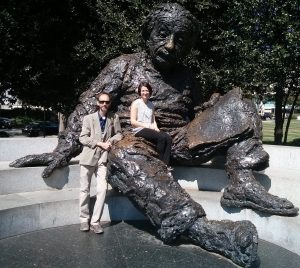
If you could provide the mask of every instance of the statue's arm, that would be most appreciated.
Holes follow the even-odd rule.
[[[41,177],[49,177],[56,168],[66,166],[71,159],[79,154],[82,150],[82,145],[79,141],[79,137],[82,127],[82,122],[85,115],[95,112],[97,109],[95,95],[103,91],[108,92],[112,95],[112,100],[117,98],[122,88],[122,84],[128,67],[128,63],[125,58],[122,56],[113,60],[104,68],[91,85],[80,97],[79,102],[75,109],[68,118],[66,130],[59,135],[58,144],[52,153],[47,153],[35,155],[28,155],[18,159],[9,164],[12,167],[19,167],[32,166],[45,165],[47,166],[43,172]]]
[[[194,108],[196,114],[205,110],[213,106],[217,103],[221,96],[220,93],[213,93],[208,101],[201,104],[200,104]]]

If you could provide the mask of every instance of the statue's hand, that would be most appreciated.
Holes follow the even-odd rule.
[[[214,93],[207,102],[205,102],[199,106],[196,106],[194,109],[196,114],[205,110],[215,105],[219,100],[221,95],[218,93]]]
[[[61,154],[56,152],[51,152],[53,153],[45,153],[41,154],[29,155],[22,157],[14,161],[9,164],[10,167],[18,167],[39,166],[47,166],[44,170],[41,177],[45,178],[49,177],[56,168],[59,168],[67,165],[68,163],[66,155]]]

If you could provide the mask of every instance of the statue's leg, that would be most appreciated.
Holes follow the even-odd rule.
[[[159,159],[157,154],[152,147],[140,138],[129,136],[117,143],[109,155],[109,160],[108,169],[109,173],[108,180],[110,184],[130,198],[138,207],[144,211],[154,225],[158,230],[158,234],[163,241],[170,242],[182,234],[185,234],[202,247],[207,250],[221,254],[229,258],[236,263],[243,266],[250,266],[257,258],[257,233],[253,224],[247,221],[240,222],[220,221],[207,221],[203,208],[190,197],[173,178],[171,174],[168,174],[167,166]]]
[[[118,142],[109,154],[108,169],[109,174],[108,181],[112,186],[122,192],[134,202],[140,209],[144,211],[154,225],[158,228],[158,232],[161,238],[166,242],[174,240],[188,228],[198,218],[206,215],[201,205],[193,201],[190,197],[173,178],[168,172],[167,165],[162,161],[158,159],[158,155],[150,143],[143,139],[132,136],[127,136],[122,141]]]
[[[230,185],[226,188],[220,203],[226,207],[247,207],[268,213],[289,216],[297,214],[298,210],[290,201],[267,193],[263,186],[258,183],[253,175],[253,170],[261,170],[268,167],[268,163],[269,157],[262,147],[261,136],[262,124],[256,109],[251,101],[243,99],[239,90],[232,90],[225,95],[212,107],[197,115],[195,119],[179,132],[175,139],[175,143],[174,147],[175,157],[185,159],[190,162],[200,159],[206,160],[219,152],[227,150],[227,157],[226,170],[230,180]]]
[[[284,198],[281,198],[268,193],[265,189],[255,178],[252,170],[259,170],[266,166],[268,162],[268,154],[263,149],[261,141],[254,138],[250,138],[233,145],[229,148],[227,154],[226,171],[230,179],[230,183],[228,187],[226,187],[221,201],[222,206],[227,207],[246,207],[273,214],[288,216],[296,215],[298,211],[291,202]]]

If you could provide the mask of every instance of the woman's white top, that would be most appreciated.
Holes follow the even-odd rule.
[[[141,98],[139,98],[133,102],[135,105],[137,109],[137,117],[136,121],[143,123],[149,124],[149,128],[153,121],[154,106],[152,102],[148,100],[146,104]],[[143,129],[143,127],[136,127],[138,128],[133,128],[133,132],[136,133]]]

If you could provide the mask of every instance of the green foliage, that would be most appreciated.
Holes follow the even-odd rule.
[[[16,124],[19,128],[19,126],[23,126],[32,122],[35,121],[34,118],[27,116],[19,116],[15,118],[16,122]]]
[[[299,88],[299,49],[300,31],[299,4],[292,0],[234,0],[230,1],[220,0],[184,0],[172,1],[152,0],[148,1],[134,0],[31,0],[25,1],[3,0],[0,4],[0,98],[3,98],[3,92],[9,90],[15,96],[30,104],[47,107],[66,113],[72,111],[81,92],[85,90],[102,68],[113,58],[125,53],[132,53],[146,49],[141,36],[141,26],[150,10],[157,4],[165,2],[176,2],[184,6],[199,20],[200,32],[196,47],[186,59],[186,63],[194,72],[199,80],[204,96],[208,96],[214,91],[225,92],[236,86],[243,88],[250,95],[255,92],[262,94],[271,90],[276,90],[277,119],[276,126],[279,130],[283,128],[282,110],[285,94],[284,88],[288,88],[291,103]]]
[[[293,120],[295,119],[291,120],[290,130],[288,134],[287,141],[286,145],[291,146],[300,146],[300,120]],[[268,144],[274,144],[274,135],[275,121],[273,120],[269,120],[267,121],[263,121],[263,143]],[[285,123],[284,126],[285,128]]]
[[[72,0],[30,0],[26,1],[4,0],[0,4],[0,37],[3,41],[0,45],[1,56],[0,65],[0,94],[8,90],[10,94],[19,98],[29,104],[53,108],[58,111],[67,112],[72,110],[81,92],[85,90],[100,70],[107,64],[109,60],[124,53],[131,53],[146,49],[141,36],[141,26],[146,16],[153,6],[162,2],[153,0],[145,2],[140,0],[84,0],[80,1]],[[208,10],[217,6],[209,1],[178,1],[204,20],[203,23],[209,24],[203,15]],[[203,68],[203,61],[194,60],[196,72]],[[203,31],[203,35],[207,35],[208,31]]]

